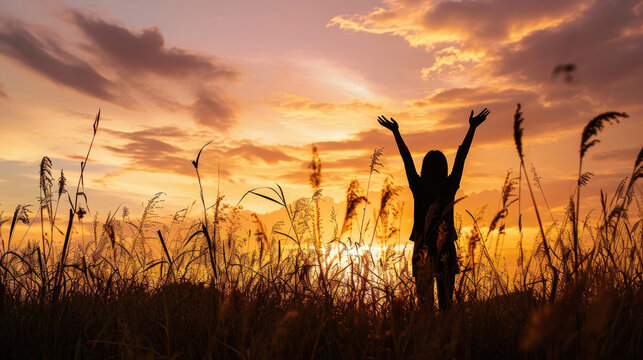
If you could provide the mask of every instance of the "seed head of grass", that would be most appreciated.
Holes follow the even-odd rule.
[[[612,121],[619,123],[619,118],[625,118],[629,117],[628,114],[619,112],[606,112],[597,116],[588,123],[583,130],[581,138],[580,155],[581,160],[589,148],[601,141],[597,139],[593,139],[604,127],[606,123],[611,125]]]
[[[375,148],[373,153],[370,158],[371,159],[369,167],[371,172],[374,172],[379,173],[379,171],[375,168],[378,166],[382,167],[383,166],[380,161],[380,158],[383,154],[383,148]]]
[[[52,173],[52,163],[50,159],[46,156],[41,159],[39,172],[40,182],[40,187],[42,192],[42,196],[40,199],[40,206],[47,209],[51,216],[52,210],[52,188],[54,180]]]
[[[321,162],[316,145],[312,145],[312,159],[310,164],[308,165],[311,170],[310,179],[311,185],[315,191],[320,188],[321,180],[321,172],[322,166]]]
[[[387,211],[390,205],[392,199],[396,197],[403,188],[395,185],[390,177],[387,177],[381,192],[380,210],[379,212],[380,216]]]
[[[259,244],[262,244],[268,247],[270,246],[270,242],[269,242],[267,233],[264,225],[256,213],[252,214],[253,221],[256,225],[257,229],[256,227],[255,233],[256,239]]]
[[[63,170],[61,170],[60,176],[58,180],[58,197],[60,198],[62,194],[66,192],[65,188],[66,184],[66,178],[64,174]]]
[[[32,205],[22,205],[18,204],[16,208],[16,215],[17,213],[16,221],[23,223],[23,224],[30,225],[30,214],[33,212],[28,208]]]
[[[358,206],[363,202],[367,202],[368,200],[365,195],[362,194],[362,191],[358,180],[352,180],[348,188],[346,193],[347,195],[346,200],[347,204],[346,211],[341,231],[340,236],[344,234],[346,231],[350,230],[352,226],[352,222],[356,215],[356,211]]]
[[[593,172],[585,172],[579,177],[578,181],[578,185],[581,186],[586,186],[589,181],[594,174]]]
[[[521,160],[524,158],[523,149],[522,139],[523,133],[522,123],[525,119],[522,117],[521,106],[518,102],[514,117],[514,138],[518,154]]]

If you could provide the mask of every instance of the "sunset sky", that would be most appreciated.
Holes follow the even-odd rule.
[[[322,162],[322,187],[329,203],[335,201],[339,214],[348,182],[357,178],[365,189],[368,178],[370,153],[384,147],[383,166],[371,185],[374,200],[387,174],[406,187],[401,161],[392,136],[375,121],[379,114],[395,117],[418,165],[428,149],[444,150],[450,165],[465,134],[470,110],[491,109],[490,117],[477,131],[466,165],[459,195],[468,197],[456,207],[456,212],[473,211],[488,203],[488,218],[496,211],[506,170],[519,171],[513,136],[513,115],[518,101],[523,105],[526,161],[535,165],[555,216],[562,213],[575,186],[581,130],[597,114],[607,111],[627,112],[630,117],[598,134],[601,142],[589,150],[583,169],[596,173],[583,194],[588,212],[602,188],[612,194],[619,180],[630,174],[641,145],[643,126],[643,1],[622,0],[575,1],[559,0],[417,1],[292,1],[26,1],[0,0],[0,209],[10,213],[18,203],[37,204],[39,160],[47,154],[74,184],[91,138],[93,118],[100,107],[102,120],[87,170],[85,184],[91,210],[103,213],[125,204],[134,209],[158,192],[166,192],[164,211],[172,213],[199,198],[198,188],[192,161],[204,143],[214,140],[200,158],[207,202],[215,201],[219,168],[221,190],[232,204],[251,188],[281,184],[290,200],[313,193],[308,180],[312,144],[317,144]],[[276,210],[276,206],[255,198],[242,202],[246,208],[263,213]],[[576,64],[569,78],[551,75],[559,64]],[[412,215],[409,192],[404,193],[407,232]]]

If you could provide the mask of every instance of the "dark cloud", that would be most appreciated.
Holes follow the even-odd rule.
[[[274,164],[283,161],[294,161],[298,159],[287,154],[281,150],[273,147],[258,146],[247,140],[238,145],[226,151],[226,156],[238,156],[250,160],[260,160],[268,164]]]
[[[578,6],[580,0],[530,0],[526,1],[504,0],[493,0],[489,1],[442,1],[428,8],[421,18],[424,31],[432,33],[448,32],[458,34],[465,47],[484,47],[488,45],[485,41],[503,41],[510,37],[512,32],[537,26],[539,22],[557,18],[568,14]]]
[[[400,36],[414,46],[425,46],[428,51],[447,49],[484,49],[508,41],[516,33],[527,33],[553,22],[572,17],[577,10],[585,4],[582,0],[499,0],[477,1],[432,0],[396,1],[386,1],[387,7],[377,7],[366,15],[341,15],[332,19],[329,25],[337,25],[341,28]]]
[[[641,110],[640,100],[643,96],[643,89],[640,85],[643,75],[643,35],[643,9],[640,0],[598,0],[589,2],[580,0],[562,0],[414,1],[396,1],[387,2],[387,8],[378,8],[365,15],[339,16],[331,20],[331,24],[347,29],[400,36],[414,46],[425,46],[432,61],[422,71],[423,76],[448,81],[453,78],[474,79],[480,83],[487,79],[515,89],[527,89],[538,93],[543,104],[573,97],[579,99],[578,106],[590,101],[593,111],[605,111],[604,105],[617,106],[620,112],[632,107]],[[572,86],[552,78],[552,72],[559,64],[575,64]]]
[[[6,93],[4,84],[0,83],[0,98],[6,99],[7,97],[8,99],[8,94]]]
[[[188,156],[184,150],[177,146],[170,143],[173,138],[186,136],[184,131],[175,127],[165,127],[161,128],[154,128],[132,132],[123,132],[106,129],[103,131],[129,141],[121,146],[107,145],[103,146],[112,152],[129,159],[127,170],[172,172],[184,175],[194,175],[193,167]]]
[[[202,80],[221,79],[235,79],[238,74],[235,70],[226,65],[219,63],[212,57],[191,53],[186,50],[174,47],[168,49],[165,45],[165,39],[157,27],[144,28],[138,33],[133,32],[126,28],[97,18],[93,18],[78,12],[72,12],[73,23],[79,27],[87,38],[91,41],[91,48],[97,50],[111,61],[121,70],[129,72],[137,72],[150,73],[165,77],[198,77]]]
[[[89,64],[71,53],[64,51],[60,45],[52,38],[44,36],[37,36],[25,25],[18,21],[4,18],[0,30],[0,53],[26,66],[58,84],[64,85],[82,93],[99,98],[111,101],[116,99],[111,90],[113,86],[112,82],[101,75]]]
[[[629,105],[638,104],[643,94],[643,89],[640,85],[643,74],[643,34],[640,29],[643,22],[643,12],[640,8],[640,1],[626,0],[622,1],[595,1],[571,20],[557,26],[537,31],[522,39],[517,44],[500,48],[493,52],[495,60],[489,64],[495,75],[510,76],[529,83],[547,83],[551,78],[551,71],[562,62],[576,64],[576,76],[578,85],[571,88],[577,93],[581,91],[593,97],[596,102]]]
[[[201,90],[197,95],[196,101],[191,105],[191,109],[193,116],[198,123],[207,126],[224,131],[227,130],[236,124],[235,106],[230,101],[223,99],[221,95],[210,91]]]

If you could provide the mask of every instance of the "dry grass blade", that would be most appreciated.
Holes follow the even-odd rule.
[[[167,258],[169,263],[170,269],[170,273],[173,273],[174,269],[173,268],[173,261],[171,256],[170,255],[167,247],[165,241],[161,232],[161,230],[157,230],[157,234],[159,238],[162,245],[162,247]]]
[[[27,225],[31,224],[30,223],[29,214],[31,214],[31,210],[29,210],[30,205],[17,205],[16,209],[15,209],[10,228],[10,231],[7,243],[7,250],[10,250],[10,246],[12,237],[17,221]]]
[[[55,301],[58,296],[60,289],[60,283],[64,275],[65,262],[70,240],[72,227],[74,216],[74,210],[70,208],[69,215],[69,219],[62,250],[57,270],[55,276],[53,297]]]
[[[215,140],[211,140],[204,145],[202,146],[197,155],[196,160],[193,160],[192,163],[196,170],[197,168],[198,170],[199,160],[201,155],[204,149]]]
[[[642,147],[635,161],[635,163],[633,173],[630,181],[632,183],[643,176],[643,147]]]

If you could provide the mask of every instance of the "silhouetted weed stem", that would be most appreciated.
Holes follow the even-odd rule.
[[[205,228],[208,229],[207,211],[205,202],[203,189],[199,172],[199,167],[198,169],[200,157],[203,151],[207,146],[213,142],[213,140],[211,140],[204,145],[202,146],[197,155],[196,160],[193,160],[192,163],[195,169],[197,175],[198,183],[200,191],[200,196],[203,208],[204,216],[204,220]]]
[[[78,199],[81,195],[84,197],[86,205],[89,211],[87,203],[87,197],[84,192],[84,179],[83,181],[84,171],[86,166],[95,140],[99,125],[101,112],[100,108],[94,120],[92,137],[85,159],[81,164],[81,169],[73,203],[71,202],[71,198],[69,198],[71,207],[69,220],[62,251],[58,267],[55,276],[53,298],[57,298],[60,290],[61,282],[64,277],[65,261],[67,255],[68,247],[71,236],[71,231],[75,214],[81,220],[85,213],[83,209],[78,206]],[[59,189],[59,198],[62,193]],[[82,185],[83,191],[80,191]],[[64,183],[62,185],[64,188]]]
[[[83,177],[85,168],[87,164],[89,157],[98,130],[100,119],[100,115],[101,113],[100,108],[94,120],[93,127],[93,132],[92,137],[85,159],[81,164],[81,170],[76,190],[74,201],[72,207],[74,211],[80,218],[84,215],[83,210],[78,208],[78,200],[79,196],[83,196],[85,200],[87,208],[90,209],[87,205],[87,197],[84,191],[84,179]],[[83,187],[83,191],[80,191],[81,186]]]
[[[279,231],[275,231],[275,232],[288,238],[294,241],[298,246],[301,250],[301,242],[295,226],[294,219],[290,208],[286,200],[284,195],[283,190],[279,184],[276,183],[277,189],[269,187],[261,187],[249,190],[242,196],[237,205],[239,205],[246,196],[246,195],[251,194],[255,195],[275,203],[279,205],[285,209],[287,215],[292,229],[294,233],[294,237],[288,234]],[[256,192],[262,189],[266,189],[274,192],[278,200],[269,196]]]
[[[164,240],[161,230],[157,230],[157,234],[160,240],[163,249],[166,256],[167,257],[170,269],[169,268],[168,274],[172,274],[173,277],[174,273],[174,266],[172,258],[169,253],[168,249]]]
[[[550,249],[534,196],[524,162],[524,158],[522,142],[523,129],[522,126],[523,119],[521,109],[521,105],[517,103],[517,107],[514,116],[514,138],[517,150],[520,160],[520,165],[522,170],[525,175],[525,178],[533,205],[542,239],[545,254],[547,261],[547,263],[553,274],[552,286],[550,298],[550,302],[554,300],[556,295],[556,290],[558,282],[558,269],[553,264],[550,253]]]
[[[370,158],[369,174],[365,196],[365,201],[363,209],[363,214],[362,219],[360,225],[359,240],[359,244],[362,245],[362,240],[363,236],[366,207],[368,203],[368,199],[370,187],[371,179],[374,172],[379,173],[376,167],[382,165],[379,159],[383,153],[383,148],[375,148]]]
[[[574,267],[574,271],[577,272],[580,266],[579,259],[580,249],[579,247],[580,237],[578,229],[578,220],[580,216],[580,191],[582,186],[587,182],[588,178],[583,179],[582,174],[582,167],[584,155],[591,147],[600,142],[597,138],[599,132],[603,130],[605,124],[611,124],[613,121],[619,124],[619,118],[627,118],[629,114],[618,112],[606,112],[594,117],[584,128],[581,137],[578,177],[576,192],[576,203],[575,220],[573,230],[573,235]]]

